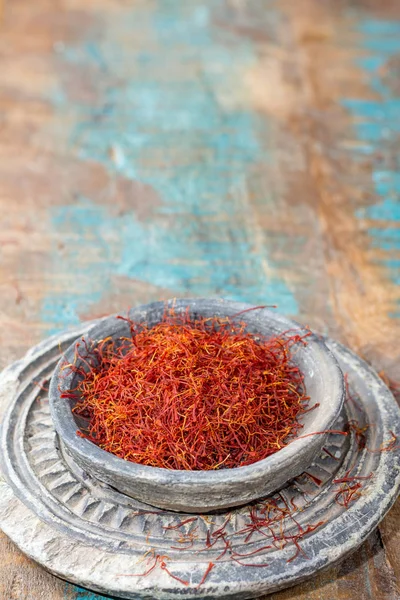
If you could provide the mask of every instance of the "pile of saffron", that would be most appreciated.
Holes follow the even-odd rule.
[[[62,393],[63,397],[73,400],[75,415],[86,419],[87,427],[77,432],[103,449],[126,460],[149,466],[182,470],[208,470],[244,466],[266,458],[286,445],[288,438],[302,429],[297,417],[309,409],[303,374],[292,358],[298,347],[307,344],[305,335],[290,331],[279,336],[264,338],[247,331],[244,323],[231,318],[191,318],[188,313],[176,315],[169,310],[160,322],[152,327],[126,319],[130,328],[130,336],[126,338],[109,338],[95,342],[77,342],[75,363],[67,366],[77,374],[75,388]]]
[[[213,561],[205,565],[196,587],[200,588],[212,578],[214,570],[222,563],[232,562],[243,567],[264,569],[269,568],[268,553],[292,547],[293,552],[287,555],[287,563],[310,558],[302,546],[302,541],[327,523],[322,520],[307,522],[308,507],[313,504],[324,488],[343,513],[362,496],[368,493],[367,486],[375,479],[375,472],[368,472],[368,461],[359,462],[354,454],[351,467],[344,470],[348,455],[336,456],[325,447],[322,452],[338,463],[334,470],[336,477],[332,480],[329,467],[323,480],[307,472],[293,480],[295,487],[290,486],[265,499],[250,504],[245,508],[226,511],[219,523],[217,515],[204,515],[188,516],[161,512],[169,524],[164,525],[165,540],[170,539],[170,550],[185,552],[189,551],[201,556],[201,552],[214,552]],[[370,430],[375,427],[367,422],[360,399],[350,388],[347,374],[345,374],[346,401],[354,418],[350,419],[343,430],[330,430],[331,435],[349,435],[353,438],[352,450],[360,457],[362,452],[373,453],[391,452],[399,448],[398,439],[394,432],[377,447],[369,447]],[[146,577],[157,568],[166,571],[169,576],[186,587],[195,582],[179,577],[171,571],[168,556],[159,554],[151,547],[142,557],[145,566],[142,572],[120,574],[119,577]],[[134,515],[141,516],[153,513],[141,510]],[[313,485],[304,487],[304,475]]]

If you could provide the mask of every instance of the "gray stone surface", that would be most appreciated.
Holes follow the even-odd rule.
[[[36,384],[48,382],[60,354],[58,343],[65,349],[80,332],[74,331],[48,341],[33,349],[26,358],[7,369],[0,377],[0,414],[3,418],[0,441],[1,470],[0,487],[0,527],[24,552],[54,574],[84,587],[123,598],[165,600],[185,596],[189,598],[251,598],[295,584],[337,561],[358,547],[384,516],[397,497],[400,481],[400,451],[373,453],[359,449],[353,438],[329,435],[325,445],[337,461],[322,453],[308,471],[321,479],[321,485],[316,485],[306,476],[298,477],[281,491],[281,497],[293,500],[300,509],[295,517],[303,526],[321,520],[327,523],[307,536],[301,544],[305,554],[288,563],[295,551],[293,544],[283,549],[269,548],[249,558],[252,564],[269,564],[258,569],[233,563],[228,554],[216,561],[224,546],[220,544],[203,552],[207,531],[219,529],[230,513],[229,536],[237,536],[234,550],[245,553],[266,545],[265,537],[256,534],[249,543],[237,533],[248,520],[249,506],[213,515],[185,525],[185,532],[199,526],[193,547],[176,550],[176,532],[164,528],[188,516],[152,508],[121,494],[89,476],[62,451],[50,417],[47,394]],[[346,411],[334,426],[343,428],[343,419],[360,419],[366,424],[373,424],[368,441],[369,447],[375,449],[388,442],[393,433],[400,437],[400,411],[388,389],[366,364],[339,344],[328,343],[346,374],[360,408],[352,403],[345,403]],[[333,501],[338,490],[332,480],[343,475],[351,465],[360,477],[374,473],[373,478],[365,482],[363,493],[347,510]],[[190,582],[188,586],[179,583],[158,567],[145,577],[133,576],[147,570],[143,555],[151,549],[159,555],[168,555],[167,565],[171,573]],[[203,586],[196,588],[211,560],[216,564]],[[261,500],[255,508],[264,506]]]
[[[75,353],[74,343],[65,353],[65,357],[57,364],[50,388],[50,405],[55,426],[67,450],[79,465],[93,475],[124,493],[154,506],[180,511],[193,512],[205,512],[241,505],[279,489],[289,479],[299,474],[308,466],[324,444],[325,436],[321,435],[296,439],[283,449],[261,461],[249,466],[215,471],[182,471],[162,469],[136,464],[117,457],[101,449],[89,441],[76,436],[77,425],[72,412],[69,400],[60,397],[61,391],[75,388],[76,375],[62,368],[67,363],[73,362]],[[301,435],[330,429],[338,415],[343,402],[344,388],[342,375],[335,358],[318,336],[312,335],[307,340],[307,346],[297,346],[294,359],[304,373],[307,392],[311,399],[310,405],[319,401],[321,406],[298,419],[304,426]],[[292,329],[302,335],[307,331],[298,324],[270,310],[262,309],[244,313],[237,318],[247,323],[249,330],[267,336],[279,334]],[[192,316],[211,317],[215,315],[222,317],[231,316],[250,307],[249,305],[216,299],[184,299],[171,301],[177,314],[185,312],[188,308]],[[111,335],[115,338],[130,336],[129,323],[111,316],[92,329],[86,339],[98,341]],[[161,320],[166,307],[162,301],[132,309],[130,313],[131,320],[153,324]]]

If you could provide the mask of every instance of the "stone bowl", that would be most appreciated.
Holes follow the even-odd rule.
[[[289,444],[274,454],[248,466],[210,471],[171,470],[143,465],[124,460],[100,448],[88,440],[76,435],[79,424],[72,411],[71,401],[61,397],[62,391],[73,388],[76,375],[63,368],[65,364],[73,361],[77,341],[67,349],[54,371],[50,386],[49,398],[51,412],[55,427],[65,450],[81,468],[95,477],[129,496],[156,507],[177,511],[201,513],[242,505],[276,491],[292,478],[303,472],[322,449],[326,436],[322,434],[294,438]],[[319,407],[303,415],[299,420],[303,425],[300,436],[331,429],[342,407],[344,396],[344,385],[342,373],[334,356],[321,339],[314,334],[307,338],[307,345],[299,348],[293,359],[305,375],[305,386],[310,399],[310,406],[318,401]],[[199,299],[176,299],[167,303],[157,302],[140,306],[129,311],[129,318],[137,322],[145,322],[151,326],[162,320],[166,305],[173,306],[177,314],[184,312],[188,307],[191,317],[230,317],[251,307],[246,304],[216,299]],[[299,324],[267,309],[258,309],[241,314],[238,320],[246,322],[248,331],[270,337],[292,329],[303,335],[306,331]],[[91,328],[85,338],[91,341],[101,340],[110,335],[117,338],[130,335],[127,322],[112,316],[100,321]]]

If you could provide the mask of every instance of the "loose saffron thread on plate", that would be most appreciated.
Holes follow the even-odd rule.
[[[160,569],[166,572],[170,577],[179,582],[183,585],[188,586],[190,582],[179,577],[174,574],[168,569],[166,561],[169,557],[165,555],[155,554],[154,550],[145,554],[143,558],[146,558],[146,554],[150,554],[150,561],[153,557],[153,562],[151,566],[147,570],[142,573],[132,573],[134,574],[126,573],[118,574],[118,577],[146,577],[159,565]]]
[[[208,529],[204,550],[209,550],[218,542],[223,543],[223,549],[215,560],[217,562],[226,556],[234,562],[243,566],[256,567],[267,567],[268,563],[250,563],[242,560],[274,547],[281,550],[291,543],[297,547],[296,555],[288,559],[288,563],[300,553],[305,554],[302,549],[298,550],[300,540],[309,533],[322,526],[325,522],[321,521],[315,524],[310,524],[304,527],[296,520],[288,502],[278,493],[283,506],[279,506],[276,499],[271,498],[260,506],[250,506],[248,514],[249,522],[245,527],[228,536],[226,528],[228,521],[224,522],[222,526],[213,532]],[[247,552],[238,552],[233,545],[233,540],[237,537],[245,536],[244,544],[249,543],[253,532],[268,538],[272,541]],[[290,534],[286,529],[286,523],[288,519],[295,527],[295,531]],[[294,511],[299,510],[295,504]]]
[[[271,498],[260,505],[249,507],[248,517],[249,521],[245,527],[228,536],[226,528],[232,517],[232,513],[213,533],[209,528],[207,532],[204,550],[208,550],[218,543],[222,543],[222,550],[216,559],[216,562],[227,558],[242,567],[265,568],[269,566],[267,562],[250,563],[245,559],[268,550],[273,547],[282,550],[291,544],[295,547],[295,553],[287,559],[288,563],[294,561],[301,554],[306,560],[309,556],[299,544],[306,536],[324,525],[325,521],[303,526],[295,519],[295,514],[301,511],[292,498],[287,501],[282,493],[276,494],[283,505],[278,505],[278,499]],[[332,482],[333,486],[333,495],[335,502],[347,510],[364,492],[364,485],[375,476],[372,472],[367,475],[351,474],[356,466],[356,463],[341,476],[335,478]],[[233,542],[236,537],[245,536],[244,544],[250,543],[251,536],[255,533],[270,539],[270,543],[259,546],[247,552],[235,550]],[[377,451],[386,452],[397,448],[396,443],[397,439],[394,433],[390,432],[392,436],[389,442],[384,442]],[[353,420],[351,432],[354,435],[365,428]],[[286,524],[290,520],[295,526],[294,532],[288,532]],[[370,451],[365,445],[360,450]],[[259,540],[255,543],[259,544],[263,540]]]
[[[332,453],[325,447],[324,446],[322,450],[331,458],[337,462],[340,460],[338,457],[337,457]]]
[[[391,436],[391,439],[387,442],[383,442],[380,447],[376,449],[372,449],[367,447],[365,448],[371,453],[380,453],[392,451],[399,448],[400,446],[396,444],[398,439],[398,438],[394,433],[394,432],[390,430],[389,432]]]
[[[361,411],[361,407],[358,401],[356,400],[355,395],[350,392],[350,387],[348,377],[348,373],[344,373],[345,393],[345,401],[351,403],[356,407],[358,411]]]
[[[203,576],[196,588],[202,586],[217,562],[229,560],[242,567],[259,568],[268,568],[268,562],[250,563],[247,559],[274,548],[281,550],[294,546],[295,553],[287,559],[288,564],[301,556],[307,560],[309,557],[301,545],[302,540],[309,534],[324,525],[326,521],[320,521],[314,524],[303,525],[299,523],[297,515],[303,511],[294,501],[294,497],[286,498],[283,492],[278,492],[276,496],[249,506],[246,515],[247,523],[240,529],[228,534],[227,527],[234,517],[235,511],[230,512],[222,524],[213,530],[215,524],[210,517],[202,516],[189,517],[163,528],[172,535],[179,534],[178,543],[190,542],[192,546],[195,537],[198,544],[204,543],[204,547],[194,551],[199,553],[213,549],[220,553],[214,561],[209,563]],[[332,480],[334,501],[347,510],[363,493],[363,487],[375,476],[372,472],[367,475],[351,474],[357,466],[356,462],[341,475]],[[392,431],[389,441],[383,442],[379,448],[370,450],[365,442],[370,425],[363,425],[353,418],[349,423],[349,434],[354,436],[359,451],[386,452],[396,449],[397,436]],[[244,544],[257,544],[253,550],[250,546],[248,552],[235,550],[234,543],[237,538],[244,539]],[[207,526],[207,531],[202,540],[196,533],[201,522]],[[262,537],[253,543],[252,537],[256,534]],[[186,550],[188,546],[176,548],[171,545],[171,549]],[[184,533],[181,528],[189,526],[189,533]],[[186,585],[185,581],[175,576],[177,580]],[[157,566],[152,564],[147,574]],[[332,429],[332,433],[346,433]],[[339,460],[328,451],[328,455]],[[318,479],[317,485],[323,484]],[[165,562],[167,557],[160,557]],[[303,474],[310,477],[310,473]]]
[[[49,387],[47,386],[42,382],[38,381],[34,381],[35,385],[39,387],[42,391],[49,392]],[[46,382],[48,383],[47,379]]]
[[[397,445],[398,436],[391,430],[389,430],[391,437],[389,441],[383,441],[379,448],[370,448],[367,444],[367,433],[373,426],[372,424],[360,425],[354,418],[348,422],[349,431],[353,433],[355,437],[356,442],[358,446],[359,450],[365,450],[373,454],[386,452],[398,449],[400,445]]]
[[[167,530],[173,530],[178,529],[183,526],[189,523],[193,522],[197,520],[197,517],[192,517],[173,525],[165,526],[164,529]]]
[[[245,309],[236,313],[235,313],[229,317],[229,319],[233,319],[240,315],[244,314],[251,311],[260,310],[267,308],[277,308],[277,305],[259,305],[261,306],[252,307]]]
[[[215,561],[227,558],[242,566],[267,568],[269,563],[249,563],[245,559],[270,549],[274,546],[282,551],[288,544],[293,544],[296,552],[286,560],[291,563],[300,555],[307,559],[307,555],[300,543],[305,536],[325,524],[325,520],[302,527],[295,517],[295,513],[300,511],[293,498],[286,500],[282,493],[277,493],[283,505],[278,507],[277,500],[273,499],[268,500],[261,506],[249,508],[249,524],[242,529],[233,533],[228,537],[226,527],[232,515],[217,529],[213,533],[208,529],[205,541],[205,550],[212,548],[218,542],[222,544],[222,550]],[[335,502],[346,509],[364,493],[364,485],[375,476],[372,472],[367,475],[352,474],[356,463],[342,475],[333,479],[333,495]],[[246,552],[235,550],[233,545],[234,537],[245,535],[245,544],[250,543],[251,536],[255,533],[270,538],[272,543],[268,543]],[[369,428],[360,424],[355,420],[351,420],[349,432],[359,439],[361,433],[363,441]],[[390,432],[392,437],[388,442],[384,442],[377,451],[386,452],[397,448],[397,438],[394,432]],[[285,523],[288,520],[295,524],[296,530],[290,534],[287,530]],[[356,444],[360,450],[371,451],[365,444]],[[318,480],[316,484],[321,486],[322,482]],[[306,471],[305,475],[311,476]]]
[[[75,376],[71,389],[61,389],[61,397],[76,403],[73,409],[76,416],[85,419],[89,426],[78,434],[117,456],[136,463],[169,469],[190,470],[225,469],[252,464],[269,456],[284,447],[303,428],[298,419],[305,411],[318,409],[318,404],[310,407],[304,384],[304,375],[292,359],[297,348],[306,345],[310,332],[304,333],[294,329],[268,339],[248,332],[244,322],[232,322],[232,318],[191,318],[188,312],[178,315],[167,309],[161,322],[151,327],[120,316],[129,326],[130,336],[116,339],[109,337],[96,342],[83,339],[77,344],[74,361],[66,366],[64,372],[72,371]]]
[[[316,476],[309,473],[308,472],[304,472],[304,476],[305,475],[318,486],[318,487],[322,485],[322,480],[316,477]]]
[[[363,486],[361,482],[356,480],[352,483],[348,482],[343,482],[337,490],[334,498],[336,503],[345,508],[349,508],[350,504],[361,496]]]
[[[205,572],[201,580],[197,586],[195,587],[198,588],[205,583],[206,580],[212,569],[214,568],[215,564],[216,563],[210,562],[209,563]]]
[[[302,547],[301,542],[306,536],[324,525],[326,521],[320,521],[314,524],[302,525],[295,519],[295,514],[301,511],[292,498],[286,499],[282,493],[278,493],[276,498],[270,498],[261,503],[249,507],[247,515],[248,523],[243,528],[228,535],[227,527],[234,515],[234,511],[228,515],[224,522],[213,531],[208,527],[204,542],[204,550],[209,550],[217,544],[221,544],[222,548],[214,563],[209,563],[203,576],[196,588],[201,586],[209,575],[216,563],[222,560],[229,560],[238,565],[251,568],[268,568],[269,563],[265,562],[253,563],[245,560],[266,551],[274,547],[280,551],[293,544],[295,550],[294,554],[287,559],[288,563],[292,562],[302,555],[306,561],[309,557]],[[333,492],[335,502],[346,509],[362,495],[365,483],[373,478],[374,474],[362,475],[351,475],[355,464],[342,475],[333,480],[334,488]],[[245,537],[244,544],[250,543],[251,538],[254,533],[260,534],[263,538],[254,543],[259,544],[266,537],[271,541],[246,552],[236,550],[233,543],[235,538]],[[196,516],[180,521],[174,525],[164,527],[164,529],[185,536],[190,536],[192,532],[184,534],[179,531],[180,527],[190,526],[201,519],[204,524],[213,525],[212,521],[207,520],[200,516]],[[159,557],[142,576],[151,573],[159,561],[162,568],[175,579],[187,586],[188,582],[176,576],[166,568],[166,557]],[[392,449],[396,438],[394,434],[388,443],[382,444],[380,451],[388,451]],[[353,435],[362,427],[353,421]],[[294,525],[294,532],[287,529],[289,521]],[[196,524],[194,530],[198,530]],[[364,445],[363,449],[368,450]]]
[[[374,477],[373,471],[367,475],[350,475],[356,466],[354,463],[345,473],[342,477],[338,477],[333,479],[332,483],[335,487],[334,494],[335,502],[347,509],[352,503],[363,495],[365,484]],[[374,423],[360,423],[357,419],[353,418],[348,421],[347,425],[350,435],[353,435],[359,452],[364,451],[372,454],[393,451],[400,447],[397,443],[398,438],[393,431],[389,431],[391,437],[388,442],[384,441],[378,448],[371,448],[367,443],[368,432],[374,427]],[[354,394],[351,391],[347,372],[344,376],[345,381],[346,401],[350,401],[361,414],[363,412]]]
[[[163,570],[172,578],[184,585],[187,586],[189,585],[189,581],[185,580],[182,579],[172,573],[167,567],[166,562],[162,560],[160,563],[160,568]]]
[[[298,439],[303,439],[311,436],[318,435],[332,434],[345,436],[349,435],[349,433],[345,431],[339,430],[322,430],[324,431],[319,431],[313,432],[299,436],[296,437],[296,441]]]

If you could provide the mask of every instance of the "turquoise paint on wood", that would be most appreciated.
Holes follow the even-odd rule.
[[[400,255],[400,169],[397,161],[400,138],[400,99],[397,95],[398,83],[398,72],[393,61],[400,58],[400,21],[364,20],[359,23],[357,30],[362,34],[362,46],[367,55],[358,61],[358,65],[365,73],[365,78],[376,98],[372,99],[349,98],[343,99],[343,104],[353,116],[358,139],[366,144],[362,153],[370,154],[373,168],[372,179],[377,201],[373,205],[360,208],[355,215],[372,222],[368,230],[371,240],[371,246],[379,248],[385,253],[385,257],[379,260],[394,283],[398,285],[400,281],[399,259]]]
[[[240,84],[240,76],[258,60],[252,43],[244,38],[234,38],[228,32],[216,34],[212,24],[212,11],[220,4],[208,2],[201,7],[176,1],[160,2],[152,13],[140,6],[106,18],[104,35],[57,49],[60,67],[83,69],[92,80],[97,74],[95,106],[74,100],[61,82],[56,95],[56,105],[72,124],[69,151],[82,160],[101,163],[112,178],[138,179],[154,188],[163,201],[146,220],[139,220],[133,210],[119,217],[92,198],[84,197],[77,188],[74,192],[75,200],[63,207],[51,209],[52,226],[56,236],[58,231],[67,243],[62,253],[54,249],[54,270],[63,272],[64,282],[70,279],[73,292],[55,291],[44,300],[42,317],[52,332],[75,322],[109,291],[113,275],[121,275],[170,290],[175,295],[219,296],[260,304],[278,304],[282,312],[296,315],[298,308],[293,294],[274,269],[265,244],[256,243],[250,226],[246,226],[249,208],[242,195],[253,165],[274,160],[273,151],[267,156],[259,138],[260,131],[268,139],[270,123],[242,107],[240,102],[224,108],[222,98]],[[165,64],[172,73],[182,71],[179,78],[165,76]],[[130,40],[141,39],[140,50],[131,49]]]
[[[100,595],[83,588],[67,583],[64,590],[64,596],[65,600],[114,600],[118,600],[113,596],[106,596]]]

